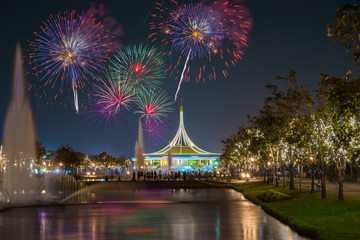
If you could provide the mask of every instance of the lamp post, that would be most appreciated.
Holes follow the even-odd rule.
[[[311,168],[311,189],[310,193],[314,193],[314,157],[312,156],[309,157]]]
[[[268,167],[267,174],[267,185],[271,184],[270,183],[270,173],[271,163],[269,160],[267,163]]]
[[[302,184],[303,170],[303,162],[300,161],[300,159],[297,159],[297,161],[299,164],[300,169],[298,170],[300,170],[300,174],[299,187],[299,192],[303,191],[302,190]]]
[[[255,160],[255,158],[254,157],[250,157],[250,161],[251,171],[253,171],[253,164]]]

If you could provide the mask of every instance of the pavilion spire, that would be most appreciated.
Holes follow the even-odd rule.
[[[189,137],[185,129],[184,122],[182,100],[181,98],[180,114],[179,125],[177,132],[175,136],[172,140],[166,147],[155,153],[154,154],[158,153],[162,153],[170,151],[174,147],[178,147],[180,151],[180,155],[181,154],[184,147],[188,147],[189,148],[196,154],[212,154],[212,153],[204,151],[193,143],[191,139]]]

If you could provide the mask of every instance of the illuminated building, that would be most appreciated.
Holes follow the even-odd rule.
[[[180,106],[180,120],[178,129],[176,135],[168,145],[162,149],[156,152],[152,153],[148,153],[144,154],[145,160],[145,164],[147,168],[151,168],[168,167],[168,159],[170,158],[172,163],[171,164],[172,168],[185,170],[188,169],[194,169],[211,170],[214,166],[218,165],[218,161],[220,154],[208,152],[195,145],[188,135],[184,127],[183,106]]]

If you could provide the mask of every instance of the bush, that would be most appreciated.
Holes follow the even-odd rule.
[[[279,192],[271,190],[267,190],[267,191],[259,195],[258,198],[264,202],[274,202],[284,200],[291,199],[291,197],[289,195]]]

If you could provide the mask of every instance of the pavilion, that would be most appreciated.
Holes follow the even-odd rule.
[[[152,153],[143,154],[145,158],[145,163],[146,167],[155,168],[168,167],[168,162],[171,158],[171,167],[177,169],[184,170],[197,169],[208,170],[212,170],[214,166],[218,166],[218,161],[220,154],[208,152],[195,145],[189,137],[186,131],[184,126],[183,111],[183,107],[181,104],[180,111],[180,120],[178,129],[176,135],[168,145],[162,149],[156,152]]]

